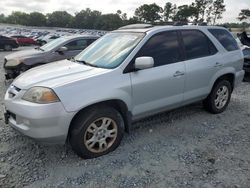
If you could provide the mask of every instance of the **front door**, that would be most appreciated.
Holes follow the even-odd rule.
[[[151,113],[175,107],[181,104],[183,98],[185,75],[185,65],[182,60],[182,56],[179,44],[178,35],[176,31],[168,31],[159,33],[150,38],[137,54],[136,57],[149,56],[154,58],[154,67],[151,68],[130,73],[132,86],[133,103],[133,107],[132,114],[135,116],[143,116],[148,114],[146,113]]]

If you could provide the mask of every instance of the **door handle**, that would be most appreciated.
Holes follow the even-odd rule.
[[[222,67],[224,65],[218,62],[216,62],[214,67]]]
[[[173,76],[175,77],[182,76],[186,73],[180,71],[176,71]]]

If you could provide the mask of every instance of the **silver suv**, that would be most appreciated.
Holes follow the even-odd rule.
[[[200,26],[139,26],[126,27],[109,33],[94,42],[72,60],[65,60],[45,65],[29,70],[17,78],[8,89],[5,96],[5,104],[6,108],[5,121],[22,133],[32,138],[46,142],[69,142],[76,153],[83,158],[92,158],[106,154],[114,150],[119,145],[125,131],[128,131],[133,121],[143,117],[182,106],[202,100],[206,110],[212,113],[222,113],[228,105],[233,90],[242,80],[244,75],[243,66],[243,54],[232,35],[225,29],[220,27]]]

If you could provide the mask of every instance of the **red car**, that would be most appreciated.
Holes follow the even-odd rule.
[[[18,41],[19,45],[24,45],[22,46],[27,45],[33,45],[37,44],[35,40],[31,38],[24,36],[20,35],[16,35],[11,37],[15,39]]]

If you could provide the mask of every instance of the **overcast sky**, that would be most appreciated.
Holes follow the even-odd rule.
[[[44,13],[49,13],[58,10],[65,10],[72,14],[86,8],[90,8],[93,10],[98,10],[104,13],[115,13],[118,9],[128,14],[128,16],[132,16],[136,8],[143,4],[155,3],[163,7],[165,3],[169,1],[178,5],[189,4],[195,0],[166,0],[168,1],[160,0],[100,0],[99,1],[95,0],[0,0],[0,13],[9,14],[13,11],[23,11],[28,13],[34,11],[38,11]],[[226,7],[226,11],[223,15],[223,19],[219,22],[237,22],[236,16],[237,17],[241,9],[246,9],[250,8],[250,0],[225,0]]]

